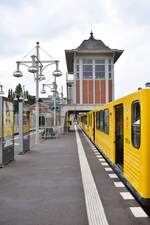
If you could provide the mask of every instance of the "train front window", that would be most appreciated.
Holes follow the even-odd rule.
[[[131,127],[132,131],[131,133],[132,137],[132,143],[135,148],[139,148],[140,147],[141,137],[141,118],[140,114],[141,114],[140,106],[140,102],[138,101],[134,101],[132,104],[132,129]]]

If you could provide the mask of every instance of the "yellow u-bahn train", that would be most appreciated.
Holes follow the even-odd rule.
[[[150,89],[143,89],[127,96],[104,105],[96,109],[91,111],[84,115],[79,118],[79,125],[100,150],[104,155],[123,180],[125,181],[127,186],[131,189],[134,194],[143,205],[150,205]]]

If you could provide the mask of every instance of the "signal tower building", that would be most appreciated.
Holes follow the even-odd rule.
[[[75,49],[69,50],[65,50],[67,69],[68,73],[67,80],[67,96],[68,104],[79,105],[92,105],[103,104],[112,101],[114,98],[114,65],[123,52],[124,50],[112,49],[105,45],[103,41],[95,39],[92,31],[88,40],[84,40],[80,45],[80,46]],[[70,79],[69,76],[71,77],[71,74],[73,79]]]

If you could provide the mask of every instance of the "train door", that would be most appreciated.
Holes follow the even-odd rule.
[[[118,104],[120,105],[115,106],[115,143],[116,147],[115,145],[116,153],[116,164],[123,170],[124,157],[123,156],[124,150],[124,146],[123,139],[124,141],[123,128],[123,104]]]
[[[93,112],[93,141],[95,141],[95,112]]]

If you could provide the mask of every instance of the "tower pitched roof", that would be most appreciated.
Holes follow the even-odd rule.
[[[103,43],[103,41],[95,39],[93,35],[93,33],[91,30],[90,36],[88,40],[84,40],[80,45],[80,46],[75,49],[76,50],[80,51],[81,50],[111,50],[110,48]]]
[[[69,50],[65,50],[66,60],[68,73],[71,74],[73,74],[73,68],[74,54],[100,54],[98,55],[107,54],[112,55],[114,60],[114,64],[116,62],[123,52],[123,50],[113,49],[112,49],[105,45],[103,41],[102,40],[98,40],[94,38],[93,33],[92,31],[91,31],[89,39],[85,40],[75,49]]]

